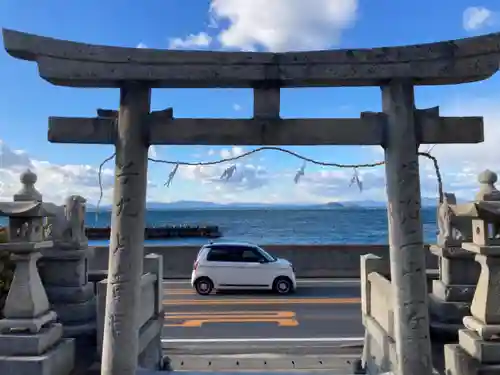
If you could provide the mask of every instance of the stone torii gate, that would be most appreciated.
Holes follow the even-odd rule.
[[[108,375],[134,375],[137,365],[138,332],[135,323],[135,307],[139,302],[139,282],[142,269],[148,145],[381,145],[385,151],[392,284],[395,292],[395,335],[398,354],[398,374],[431,374],[431,357],[420,202],[418,144],[478,143],[483,141],[483,122],[481,117],[456,118],[439,116],[439,109],[416,110],[414,100],[414,85],[450,85],[487,79],[498,70],[500,51],[500,33],[454,41],[402,47],[287,53],[173,51],[96,46],[54,39],[3,29],[5,48],[13,57],[36,62],[42,78],[56,85],[76,87],[120,88],[120,106],[118,111],[101,111],[95,118],[70,118],[50,117],[48,141],[64,143],[114,144],[116,148],[116,170],[113,207],[108,286],[102,373]],[[362,113],[358,119],[280,119],[280,87],[322,87],[326,86],[380,86],[382,91],[383,113]],[[250,119],[175,119],[171,111],[150,112],[151,88],[252,88],[254,92],[254,117]]]

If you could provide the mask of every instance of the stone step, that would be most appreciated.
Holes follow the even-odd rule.
[[[234,370],[232,371],[181,371],[182,375],[206,375],[210,374],[233,375],[239,374],[266,375],[270,374],[275,375],[307,374],[316,375],[353,375],[353,372],[345,372],[341,370],[300,370],[278,371],[269,370],[261,371],[254,371]],[[157,371],[140,370],[135,374],[140,375],[154,375],[171,374],[173,373]],[[389,373],[387,375],[393,375],[395,374]],[[387,374],[380,374],[385,375]]]
[[[270,371],[274,372],[281,371],[285,372],[290,371],[325,371],[352,374],[356,362],[359,358],[359,355],[324,355],[320,356],[306,355],[298,356],[290,355],[268,354],[263,353],[259,354],[227,355],[170,355],[170,366],[173,371],[262,371]]]
[[[240,373],[264,374],[271,373],[274,375],[295,373],[306,374],[312,374],[351,375],[360,374],[356,371],[358,356],[353,356],[346,355],[340,356],[336,355],[328,356],[294,356],[270,354],[253,354],[249,355],[212,355],[208,356],[198,355],[169,356],[170,371],[164,371],[138,370],[137,375],[159,375],[174,372],[180,372],[184,375],[206,374],[209,373],[221,373],[225,375]],[[84,375],[100,375],[100,366],[96,362]]]

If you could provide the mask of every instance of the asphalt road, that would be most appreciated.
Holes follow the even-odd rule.
[[[168,281],[164,283],[165,291],[164,303],[166,314],[163,343],[167,353],[212,354],[284,353],[289,354],[331,354],[335,351],[343,352],[361,344],[364,331],[361,322],[359,280],[299,280],[296,293],[286,296],[279,296],[269,292],[229,292],[219,293],[208,296],[199,296],[191,289],[188,281]]]

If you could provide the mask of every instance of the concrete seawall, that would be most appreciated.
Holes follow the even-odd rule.
[[[284,258],[292,262],[299,278],[315,277],[334,278],[360,278],[360,256],[369,253],[384,257],[389,257],[388,245],[358,245],[352,244],[346,245],[336,244],[334,245],[262,245],[265,250],[278,257]],[[145,248],[145,253],[156,253],[163,256],[164,278],[190,278],[193,264],[200,247],[196,246],[149,246]],[[95,271],[106,270],[108,263],[108,247],[100,246],[95,248],[94,255],[89,261],[89,271]],[[431,254],[426,245],[427,269],[437,269],[437,258]]]

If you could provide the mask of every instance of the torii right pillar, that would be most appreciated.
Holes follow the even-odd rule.
[[[420,215],[421,201],[419,171],[417,130],[415,118],[414,88],[411,82],[394,80],[382,87],[383,111],[385,115],[386,129],[384,149],[385,155],[386,180],[388,201],[388,230],[389,236],[391,280],[394,294],[394,330],[397,352],[397,375],[432,375],[432,366],[429,321],[427,302],[426,267],[422,224]]]

